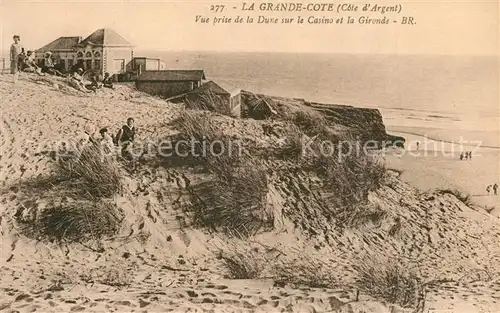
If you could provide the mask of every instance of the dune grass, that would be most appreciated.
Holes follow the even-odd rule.
[[[28,188],[29,192],[23,193],[24,203],[30,203],[29,208],[24,206],[20,208],[20,212],[29,212],[33,215],[27,219],[20,214],[16,217],[24,232],[27,236],[43,240],[76,241],[98,240],[103,237],[115,234],[119,230],[124,213],[116,206],[112,197],[122,191],[121,171],[116,160],[105,156],[99,146],[90,143],[79,150],[71,151],[55,159],[55,171],[51,176],[34,178],[20,184]],[[40,208],[36,204],[40,200],[45,204]]]
[[[197,225],[228,233],[237,234],[241,236],[247,236],[268,225],[272,225],[273,221],[272,216],[266,213],[265,203],[268,186],[268,181],[265,167],[259,159],[243,153],[239,146],[234,147],[230,139],[224,135],[221,129],[211,120],[204,115],[192,110],[185,110],[177,120],[175,124],[180,133],[180,137],[187,141],[191,141],[193,146],[188,149],[196,153],[190,156],[199,160],[199,164],[203,165],[208,173],[210,179],[191,188],[192,207],[193,219]]]
[[[257,254],[257,253],[249,249],[246,251],[237,251],[242,249],[235,249],[229,250],[220,250],[218,257],[222,262],[228,273],[228,278],[235,279],[257,279],[261,274],[263,270],[263,266],[262,261]]]
[[[196,93],[196,99],[190,99],[190,97],[186,97],[186,107],[190,109],[212,111],[220,114],[229,116],[230,114],[229,104],[220,97],[213,92],[209,90],[202,93]]]
[[[104,237],[115,234],[119,229],[123,214],[113,203],[106,201],[98,201],[94,202],[83,200],[71,202],[62,203],[55,205],[51,205],[41,211],[34,220],[29,223],[24,224],[23,229],[25,233],[31,237],[51,240],[62,241],[60,240],[83,242],[89,240],[98,240]]]
[[[89,144],[84,146],[81,150],[76,151],[68,156],[61,157],[56,164],[56,175],[67,178],[69,185],[85,194],[95,198],[102,198],[111,197],[122,191],[121,172],[117,161],[113,158],[107,157],[103,152],[100,146],[96,144]]]
[[[268,188],[268,179],[263,167],[255,160],[247,159],[237,166],[228,165],[223,161],[211,163],[213,178],[207,182],[194,187],[193,191],[195,196],[193,210],[195,223],[215,230],[219,230],[229,234],[235,234],[242,237],[248,236],[264,228],[273,227],[273,216],[266,210],[266,196]]]
[[[362,261],[356,266],[357,274],[356,284],[360,291],[377,299],[384,300],[392,304],[396,304],[405,307],[415,307],[419,299],[419,293],[422,287],[422,283],[419,275],[397,260],[378,257],[369,257]]]
[[[274,280],[276,284],[284,286],[285,285],[290,285],[296,288],[299,287],[322,288],[334,289],[339,286],[337,269],[332,267],[330,264],[326,264],[304,253],[301,257],[292,261],[278,263],[273,266]]]

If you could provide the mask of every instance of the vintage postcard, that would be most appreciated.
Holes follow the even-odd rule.
[[[477,313],[500,312],[500,67],[499,1],[422,1],[412,0],[322,1],[158,0],[54,1],[0,0],[0,312],[224,312]]]

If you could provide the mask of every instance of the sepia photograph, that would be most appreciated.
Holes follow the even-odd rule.
[[[409,0],[351,1],[129,0],[0,0],[0,313],[85,312],[396,313],[499,313],[500,307],[500,4],[497,0],[431,1]]]

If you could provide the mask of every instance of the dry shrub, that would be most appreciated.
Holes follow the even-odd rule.
[[[197,93],[194,100],[187,97],[186,100],[186,107],[190,109],[202,110],[206,110],[215,112],[224,115],[230,115],[229,103],[219,96],[210,90],[206,90],[208,91]]]
[[[235,148],[230,139],[224,136],[220,130],[205,115],[185,110],[175,122],[182,138],[187,141],[194,140],[193,144],[197,159],[204,165],[210,174],[211,180],[191,188],[191,194],[193,202],[193,217],[196,224],[225,232],[231,232],[244,236],[251,234],[264,227],[273,223],[272,217],[265,211],[265,203],[268,187],[268,182],[265,168],[260,161],[248,155],[243,156],[239,146]],[[210,151],[206,151],[207,147],[211,147]],[[222,147],[224,151],[216,149]]]
[[[292,124],[287,127],[287,132],[286,132],[284,141],[281,145],[278,150],[277,157],[284,160],[298,161],[302,155],[303,143],[304,134],[302,132],[298,127]]]
[[[275,265],[273,268],[274,280],[278,285],[291,285],[294,287],[304,286],[312,288],[324,288],[333,289],[339,286],[336,274],[337,274],[336,268],[331,265],[312,258],[310,255],[305,254],[291,262],[287,262]]]
[[[300,110],[293,113],[291,117],[291,122],[297,126],[304,133],[309,136],[314,136],[318,135],[323,138],[329,138],[330,132],[327,121],[323,115],[318,112],[311,110]]]
[[[100,146],[96,144],[89,144],[67,157],[60,158],[57,164],[57,175],[68,178],[69,184],[73,187],[94,198],[111,197],[122,191],[122,186],[120,169],[116,160],[105,155]]]
[[[357,286],[359,290],[377,299],[382,299],[392,304],[396,304],[405,307],[415,307],[417,303],[422,286],[421,280],[418,274],[410,269],[408,265],[393,259],[372,256],[360,261],[356,268],[357,272]]]
[[[323,181],[324,199],[325,203],[330,209],[337,222],[337,227],[347,227],[354,226],[359,222],[369,218],[377,219],[382,218],[384,214],[379,207],[368,207],[365,205],[369,192],[375,190],[380,187],[383,181],[386,170],[383,161],[368,153],[366,153],[361,149],[357,152],[347,153],[347,151],[342,151],[344,145],[340,146],[335,146],[333,153],[324,154],[316,145],[313,149],[315,150],[314,155],[305,160],[305,167],[315,172]],[[357,143],[348,143],[354,145]]]
[[[197,224],[227,233],[244,237],[252,234],[263,228],[273,226],[273,216],[266,210],[266,197],[268,189],[268,179],[264,168],[259,164],[258,160],[247,158],[238,165],[229,164],[222,159],[217,162],[213,162],[209,165],[213,174],[213,179],[193,188],[194,202],[194,219]]]
[[[258,278],[263,270],[263,266],[262,262],[255,251],[251,250],[245,251],[225,251],[221,250],[219,253],[219,256],[228,272],[228,277],[232,279],[254,279]]]
[[[234,159],[236,162],[241,152],[240,147],[231,141],[229,137],[225,136],[220,129],[216,126],[211,117],[206,114],[202,114],[193,111],[185,110],[180,115],[174,122],[174,126],[178,129],[179,134],[174,141],[178,142],[183,141],[180,145],[175,144],[178,150],[179,154],[186,162],[193,159],[201,163],[206,163],[215,162],[216,159],[222,157],[227,160]]]
[[[88,201],[75,201],[62,204],[49,206],[37,214],[36,218],[28,223],[23,224],[23,229],[26,234],[31,237],[59,241],[64,240],[81,242],[89,240],[96,240],[115,234],[119,229],[124,214],[117,208],[115,204],[104,201],[98,201],[94,202]]]

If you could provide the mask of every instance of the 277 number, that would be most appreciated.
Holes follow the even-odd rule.
[[[210,5],[210,10],[215,12],[216,13],[220,13],[224,11],[225,7],[225,5]]]

